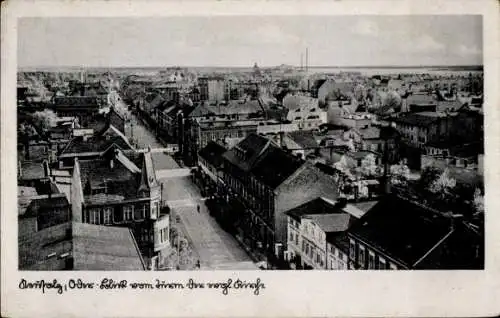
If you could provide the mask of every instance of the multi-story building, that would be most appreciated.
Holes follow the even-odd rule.
[[[302,95],[287,95],[283,101],[283,105],[288,109],[288,113],[286,119],[293,123],[296,123],[300,129],[309,130],[318,129],[321,124],[327,123],[327,112],[319,108],[318,99]]]
[[[484,267],[484,248],[483,235],[470,227],[457,216],[446,216],[441,213],[404,198],[394,195],[387,195],[376,204],[351,227],[348,232],[349,240],[349,256],[350,268],[357,269],[477,269]]]
[[[73,221],[99,225],[110,225],[130,228],[133,233],[139,248],[148,266],[157,266],[151,262],[158,256],[160,261],[164,251],[169,248],[169,218],[168,209],[162,209],[162,185],[157,181],[152,159],[151,152],[137,153],[129,152],[125,154],[117,148],[112,148],[102,153],[100,157],[89,160],[81,160],[75,158],[72,175],[71,194],[72,211]]]
[[[323,196],[330,199],[336,199],[337,190],[333,180],[311,165],[292,155],[283,150],[272,141],[256,134],[251,134],[223,155],[224,182],[228,190],[227,197],[228,204],[232,205],[240,235],[252,248],[265,253],[270,257],[283,258],[284,246],[287,241],[287,221],[284,212],[292,208],[319,196]]]
[[[457,112],[430,112],[408,113],[393,119],[396,128],[401,135],[404,141],[410,145],[417,148],[423,148],[427,143],[441,141],[460,140],[463,142],[476,140],[482,134],[482,116],[474,112],[463,111]]]
[[[221,101],[225,99],[226,86],[223,77],[198,77],[198,83],[200,90],[200,100],[205,101]]]
[[[260,122],[265,119],[265,113],[258,100],[242,100],[217,103],[204,103],[199,105],[192,111],[189,114],[184,122],[184,130],[183,145],[184,157],[187,164],[194,164],[197,160],[198,151],[206,145],[210,141],[223,141],[227,139],[239,138],[240,139],[244,138],[251,133],[255,133]]]
[[[364,214],[363,207],[358,207],[351,204],[347,206],[324,198],[317,198],[285,212],[288,217],[288,235],[286,256],[292,268],[301,269],[316,269],[343,270],[348,269],[348,253],[349,249],[347,233],[348,228],[360,217]]]

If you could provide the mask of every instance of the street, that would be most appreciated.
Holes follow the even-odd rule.
[[[221,228],[215,220],[210,216],[203,199],[196,185],[192,183],[190,177],[176,177],[158,180],[163,184],[163,199],[171,202],[170,207],[174,216],[178,215],[182,223],[180,227],[191,243],[193,249],[200,259],[201,269],[213,269],[226,268],[234,270],[243,269],[257,269],[251,259],[232,236]],[[135,115],[129,114],[129,117],[133,123],[133,135],[140,148],[150,147],[155,148],[163,147],[145,125]],[[169,155],[162,153],[154,153],[155,169],[176,169],[180,168],[176,161]],[[120,108],[127,109],[120,99],[116,106]],[[199,204],[200,212],[196,211]]]

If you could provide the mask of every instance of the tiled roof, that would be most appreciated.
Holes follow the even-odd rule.
[[[222,155],[226,152],[226,148],[216,142],[210,141],[206,146],[199,151],[199,156],[204,159],[215,167],[220,167],[222,164],[223,160]]]
[[[73,223],[73,249],[72,253],[74,260],[74,270],[99,270],[103,271],[108,270],[118,271],[125,270],[145,270],[145,267],[131,231],[127,228],[94,225],[81,223]]]
[[[111,124],[106,131],[99,135],[95,135],[85,140],[82,136],[74,137],[60,154],[80,153],[91,152],[101,152],[106,150],[114,144],[123,150],[132,149],[132,147],[125,136],[119,130],[115,128]]]
[[[313,149],[318,148],[318,144],[316,140],[312,131],[293,131],[287,133],[287,136],[304,149]]]
[[[381,131],[380,128],[374,126],[370,126],[366,128],[359,128],[357,129],[361,135],[363,139],[367,140],[368,139],[378,139],[381,137],[380,134]]]
[[[424,94],[412,94],[407,97],[407,104],[410,105],[436,105],[437,103],[436,99],[432,95]]]
[[[26,180],[39,179],[44,177],[44,170],[41,162],[25,161],[21,163],[21,167],[22,175],[20,179],[22,180]]]
[[[69,207],[69,203],[65,195],[58,195],[48,198],[49,197],[40,198],[36,198],[31,201],[25,212],[23,216],[26,217],[32,217],[37,216],[40,211],[50,211],[54,209],[61,208]]]
[[[107,160],[101,160],[83,161],[80,161],[80,167],[82,186],[84,189],[89,181],[92,187],[107,187],[107,194],[121,195],[127,199],[130,198],[134,198],[137,196],[138,178],[139,174],[131,171],[117,160],[116,161],[113,168],[111,168]]]
[[[351,227],[350,233],[364,242],[382,251],[391,257],[401,261],[410,266],[423,256],[450,232],[450,221],[421,206],[396,196],[392,195],[383,198]]]
[[[83,107],[89,107],[98,108],[99,106],[98,104],[97,97],[91,96],[59,96],[54,98],[54,102],[56,107],[72,107],[76,106]]]
[[[415,126],[422,127],[426,127],[438,121],[439,117],[437,116],[427,116],[426,114],[422,113],[408,113],[403,116],[395,118],[394,120],[396,123],[400,123]]]
[[[294,208],[287,211],[284,213],[286,214],[295,218],[295,219],[299,219],[307,215],[314,214],[318,215],[319,214],[325,214],[342,213],[342,211],[335,206],[335,205],[328,201],[320,197],[314,199]]]
[[[437,105],[437,111],[443,112],[446,111],[456,111],[460,109],[464,104],[458,100],[454,100],[450,101],[439,101]]]
[[[297,170],[302,165],[303,161],[272,144],[257,160],[257,161],[251,170],[252,174],[254,175],[269,187],[274,188],[278,186]]]
[[[268,147],[271,141],[264,137],[256,134],[250,134],[244,139],[235,146],[223,154],[223,158],[241,169],[248,172],[253,165],[258,156],[262,154],[263,150]],[[243,152],[244,156],[240,156]]]
[[[342,232],[347,230],[352,222],[353,218],[350,214],[344,213],[336,213],[334,214],[317,214],[307,215],[306,218],[311,219],[320,227],[322,231],[326,233],[337,232]]]

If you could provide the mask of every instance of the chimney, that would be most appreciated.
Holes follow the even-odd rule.
[[[47,161],[48,160],[44,160],[42,163],[44,173],[44,177],[47,178],[49,178],[50,174],[49,165]]]

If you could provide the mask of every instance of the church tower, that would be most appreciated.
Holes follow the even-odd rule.
[[[154,220],[158,218],[160,209],[161,199],[161,185],[157,180],[153,163],[151,155],[151,147],[148,147],[148,149],[143,155],[143,159],[141,173],[140,184],[138,189],[138,193],[140,197],[146,198],[150,197],[150,218]]]

